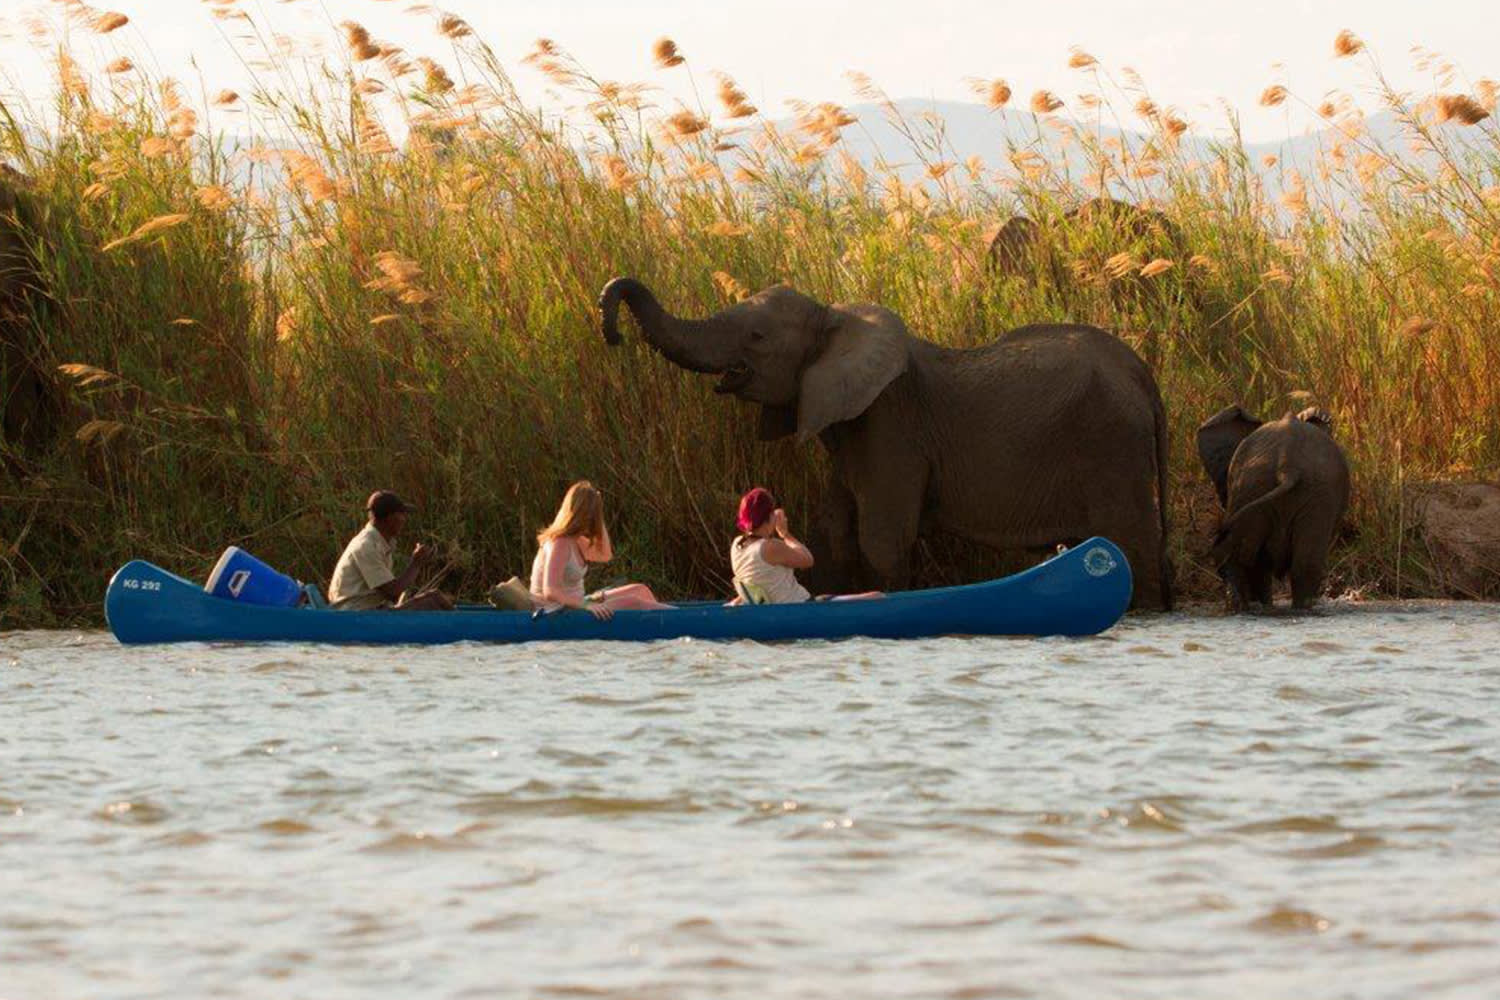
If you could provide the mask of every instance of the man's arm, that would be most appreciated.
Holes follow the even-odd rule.
[[[432,550],[424,544],[418,544],[414,549],[411,561],[403,572],[387,583],[378,585],[374,588],[394,604],[399,600],[400,596],[414,584],[422,567],[430,560]]]

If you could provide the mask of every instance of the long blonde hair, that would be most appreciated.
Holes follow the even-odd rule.
[[[602,493],[588,481],[582,480],[574,483],[569,487],[551,524],[537,534],[537,541],[539,546],[561,537],[585,536],[596,540],[604,531]]]

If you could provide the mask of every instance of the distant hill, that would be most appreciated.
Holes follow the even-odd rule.
[[[889,166],[910,182],[924,177],[927,164],[941,161],[962,163],[976,156],[988,170],[1014,174],[1010,150],[1030,150],[1051,163],[1065,162],[1070,175],[1081,182],[1088,171],[1080,152],[1064,143],[1061,126],[1069,126],[1104,140],[1116,140],[1135,150],[1143,149],[1152,138],[1144,131],[1052,115],[1051,124],[1025,111],[1010,109],[993,110],[976,102],[905,99],[893,101],[926,157],[926,162],[915,153],[913,140],[890,117],[885,106],[868,102],[845,107],[857,121],[841,130],[841,147],[868,169]],[[1261,174],[1273,195],[1280,189],[1287,168],[1294,167],[1308,173],[1315,167],[1318,154],[1334,145],[1338,130],[1332,126],[1282,140],[1245,144],[1251,167]],[[1434,157],[1412,152],[1404,128],[1392,112],[1382,112],[1365,119],[1365,132],[1384,149],[1408,162],[1434,168]],[[237,185],[247,183],[254,166],[246,157],[232,155],[269,140],[228,133],[218,138],[230,158],[230,180]],[[1178,141],[1189,157],[1206,158],[1216,141],[1214,137],[1188,131]],[[1450,126],[1435,127],[1461,143],[1489,143],[1487,130]],[[772,120],[773,126],[793,136],[798,132],[795,118]],[[29,127],[22,129],[28,140],[40,146],[47,142],[45,135]],[[282,138],[282,145],[296,147],[296,139]],[[1275,165],[1266,166],[1265,157],[1275,156]],[[934,141],[941,136],[941,150]]]
[[[1030,150],[1052,162],[1065,161],[1072,175],[1081,178],[1086,171],[1080,153],[1065,146],[1059,129],[1022,110],[994,110],[977,103],[904,99],[893,102],[900,114],[926,140],[941,132],[945,152],[930,151],[928,159],[964,161],[976,155],[989,170],[1015,171],[1009,159],[1011,148]],[[842,130],[843,147],[867,168],[883,163],[898,170],[902,177],[913,181],[922,175],[926,166],[914,152],[911,140],[890,119],[885,107],[875,104],[856,104],[845,109],[858,121]],[[1285,167],[1311,170],[1319,153],[1334,145],[1338,129],[1332,126],[1283,140],[1246,144],[1251,164],[1275,189]],[[1383,112],[1366,118],[1366,132],[1388,151],[1410,162],[1424,160],[1410,150],[1403,128],[1393,113]],[[1087,123],[1058,116],[1056,121],[1104,139],[1117,139],[1132,149],[1143,149],[1151,138],[1147,133],[1114,125]],[[1214,138],[1190,132],[1179,140],[1190,156],[1205,157],[1214,145]],[[1479,131],[1452,131],[1452,135],[1471,140],[1481,139]],[[795,119],[775,122],[783,130],[796,129]],[[1266,167],[1264,157],[1276,156],[1276,166]]]

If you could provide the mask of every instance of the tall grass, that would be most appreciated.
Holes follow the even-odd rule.
[[[1419,157],[1381,146],[1350,107],[1323,108],[1342,137],[1299,175],[1281,167],[1273,189],[1237,138],[1195,153],[1180,113],[1157,107],[1134,75],[1117,84],[1084,52],[1071,58],[1092,90],[1076,109],[1035,94],[1036,129],[1064,131],[1069,155],[1050,161],[1016,148],[1003,175],[955,158],[938,126],[906,119],[867,79],[854,81],[906,134],[919,176],[859,165],[841,147],[852,117],[834,104],[802,106],[796,128],[776,130],[727,76],[701,105],[670,105],[642,87],[597,80],[552,42],[539,42],[524,71],[544,73],[574,113],[550,116],[530,109],[493,53],[458,18],[429,15],[452,47],[447,65],[413,58],[351,23],[340,28],[340,58],[311,65],[246,23],[257,89],[197,98],[122,61],[93,74],[65,53],[52,109],[6,106],[5,153],[31,179],[15,219],[34,256],[33,306],[8,327],[7,366],[46,373],[59,405],[55,439],[39,444],[5,440],[0,545],[4,624],[95,620],[110,570],[137,555],[199,577],[225,543],[239,543],[302,578],[324,581],[371,488],[391,486],[421,503],[420,530],[444,541],[443,585],[468,594],[529,565],[533,538],[571,479],[587,476],[605,489],[619,556],[610,572],[646,580],[668,595],[723,591],[733,499],[750,484],[771,485],[803,522],[811,519],[826,469],[816,449],[755,442],[753,413],[632,344],[611,352],[599,340],[593,301],[610,276],[636,274],[679,313],[703,313],[778,280],[828,301],[880,301],[932,341],[969,346],[1028,321],[1076,319],[1118,329],[1156,368],[1171,418],[1174,543],[1183,584],[1201,596],[1216,588],[1201,553],[1214,502],[1191,449],[1196,424],[1231,401],[1271,417],[1311,399],[1331,411],[1356,473],[1354,505],[1335,560],[1335,585],[1416,594],[1431,586],[1407,529],[1402,484],[1500,467],[1500,153],[1493,84],[1456,87],[1417,101],[1385,91]],[[1176,249],[1064,213],[1100,193],[1161,208],[1184,233]],[[1035,272],[1005,277],[986,270],[986,241],[1013,210],[1045,222]],[[978,572],[966,545],[934,544],[919,559],[923,581]],[[1056,117],[1070,111],[1095,124],[1118,122],[1145,131],[1150,143],[1130,148]],[[695,72],[665,38],[653,50],[660,74]],[[1013,98],[1003,80],[978,85],[997,111]],[[1354,37],[1339,36],[1338,51],[1380,70]]]

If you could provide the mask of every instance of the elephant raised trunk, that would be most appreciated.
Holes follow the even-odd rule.
[[[622,300],[629,309],[648,343],[674,364],[695,372],[719,374],[729,368],[738,344],[731,326],[717,316],[702,320],[681,319],[666,311],[646,285],[631,277],[619,277],[610,281],[603,290],[599,302],[602,335],[607,343],[615,347],[622,341],[618,326],[618,309]]]

